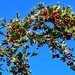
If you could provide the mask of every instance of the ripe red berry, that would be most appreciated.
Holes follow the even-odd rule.
[[[53,15],[54,18],[59,17],[59,13],[57,11],[53,11],[52,15]]]
[[[11,27],[14,27],[15,25],[16,24],[12,24]]]
[[[72,60],[68,60],[67,65],[70,65],[71,61]]]
[[[55,18],[55,19],[54,23],[57,24],[61,25],[62,23],[60,20],[60,19]]]
[[[72,35],[71,33],[67,33],[66,38],[66,40],[70,40]]]
[[[69,21],[68,26],[72,28],[74,23],[72,22],[70,22]]]
[[[18,41],[15,39],[13,39],[12,42],[15,43]]]
[[[47,13],[47,11],[48,10],[44,9],[40,12],[43,14]]]
[[[19,71],[21,71],[23,68],[23,66],[19,65],[18,70]]]
[[[23,32],[19,32],[20,38],[23,34]]]
[[[7,34],[4,35],[7,37],[7,38],[11,36],[7,33]]]
[[[51,45],[54,45],[56,43],[53,41],[52,40]]]
[[[66,21],[64,22],[68,22],[69,20],[69,18],[67,16],[64,20]]]
[[[26,23],[29,23],[29,20],[25,20]]]
[[[7,45],[6,47],[9,48],[11,47]]]

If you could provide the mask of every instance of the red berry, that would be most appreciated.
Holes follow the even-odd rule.
[[[15,43],[18,41],[14,39],[13,38],[12,42]]]
[[[26,46],[24,47],[29,48],[29,45],[27,44],[24,45]]]
[[[64,20],[66,21],[64,22],[68,22],[69,20],[70,19],[66,17]]]
[[[72,54],[69,52],[67,52],[67,55]]]
[[[71,37],[71,34],[69,33],[66,35],[69,37]]]
[[[45,19],[48,19],[49,14],[46,14]]]
[[[45,21],[40,21],[41,26],[44,22]]]
[[[50,43],[53,45],[56,43],[53,41]]]
[[[27,63],[24,65],[28,68],[30,68],[30,65]]]
[[[55,19],[54,23],[57,24],[61,25],[62,23],[60,20],[60,19],[55,18]]]
[[[54,13],[52,13],[54,18],[57,17],[59,17],[59,13],[55,11],[52,12]]]
[[[11,62],[9,61],[11,60],[7,60],[7,65],[9,66]]]
[[[66,37],[66,41],[67,40],[71,39],[72,34],[71,33],[67,33]]]
[[[24,34],[22,32],[19,33],[20,37]]]
[[[8,33],[4,35],[7,37],[11,37],[10,36]]]
[[[40,12],[43,14],[47,13],[47,11],[48,10],[44,9]]]
[[[71,27],[72,28],[74,23],[72,22],[70,22],[68,23],[69,27]]]
[[[14,27],[15,25],[16,24],[12,24],[11,27]]]
[[[37,30],[38,28],[38,27],[35,23],[33,29],[33,30]]]
[[[72,60],[68,60],[67,65],[70,65],[71,61]]]
[[[23,68],[23,66],[19,65],[18,69],[20,72]]]
[[[9,48],[11,47],[7,45],[6,47]]]
[[[26,23],[29,23],[29,20],[25,20]]]
[[[35,34],[30,34],[30,37],[34,37]]]
[[[6,26],[9,26],[9,24],[6,24]]]
[[[48,34],[46,37],[47,38],[51,38]]]

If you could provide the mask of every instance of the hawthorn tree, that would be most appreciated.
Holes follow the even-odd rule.
[[[44,46],[44,44],[47,44],[50,49],[50,51],[52,54],[52,58],[58,58],[62,61],[67,63],[68,67],[69,65],[72,70],[75,70],[75,61],[74,48],[70,48],[66,43],[66,41],[71,40],[71,39],[75,40],[75,15],[72,11],[71,7],[70,6],[64,7],[64,5],[63,4],[61,8],[59,4],[54,5],[46,6],[45,7],[43,3],[39,3],[37,7],[34,7],[30,13],[29,12],[28,16],[22,19],[20,19],[20,15],[17,13],[16,12],[16,17],[15,19],[11,19],[9,23],[7,23],[5,19],[1,18],[0,19],[1,20],[0,27],[0,35],[5,37],[0,45],[0,60],[2,63],[1,62],[0,66],[2,66],[4,61],[7,65],[7,66],[11,67],[10,70],[6,69],[9,72],[13,73],[13,75],[30,75],[32,74],[30,70],[29,71],[30,66],[28,62],[29,59],[27,58],[35,56],[38,54],[36,51],[32,52],[28,52],[27,49],[36,44],[38,44],[37,45],[36,49],[40,49],[38,48]],[[4,30],[6,27],[6,33],[3,32],[3,28]],[[52,25],[47,25],[50,23]]]

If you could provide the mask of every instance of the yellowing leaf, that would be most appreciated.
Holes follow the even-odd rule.
[[[19,20],[20,19],[16,18],[12,20],[12,23],[18,22]]]
[[[11,61],[12,62],[16,62],[17,60],[17,58],[13,57]]]

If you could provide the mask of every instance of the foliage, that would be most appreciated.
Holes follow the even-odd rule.
[[[28,57],[30,57],[38,55],[38,53],[36,51],[32,52],[33,53],[27,51],[28,47],[29,49],[31,44],[32,45],[32,46],[37,43],[37,49],[45,44],[47,44],[50,49],[50,50],[52,53],[52,58],[60,58],[61,61],[66,62],[69,67],[73,70],[75,70],[75,57],[73,53],[74,49],[75,48],[68,48],[68,44],[67,46],[66,41],[73,39],[75,39],[75,15],[72,11],[71,7],[67,6],[66,9],[63,4],[61,8],[59,5],[60,4],[54,5],[46,6],[45,7],[43,3],[39,3],[37,7],[34,7],[30,13],[29,12],[28,16],[21,20],[20,17],[20,16],[17,12],[15,19],[11,19],[9,23],[6,23],[6,20],[2,18],[0,18],[2,21],[0,29],[6,28],[8,33],[4,34],[1,29],[0,34],[4,36],[5,36],[5,38],[0,45],[0,59],[2,62],[6,62],[7,65],[12,67],[11,68],[9,71],[13,73],[15,75],[31,75],[31,71],[29,70],[30,66],[28,62]],[[53,26],[48,25],[50,22],[50,25],[52,22]],[[19,50],[20,46],[22,49],[23,50]],[[26,44],[29,42],[30,44]]]

